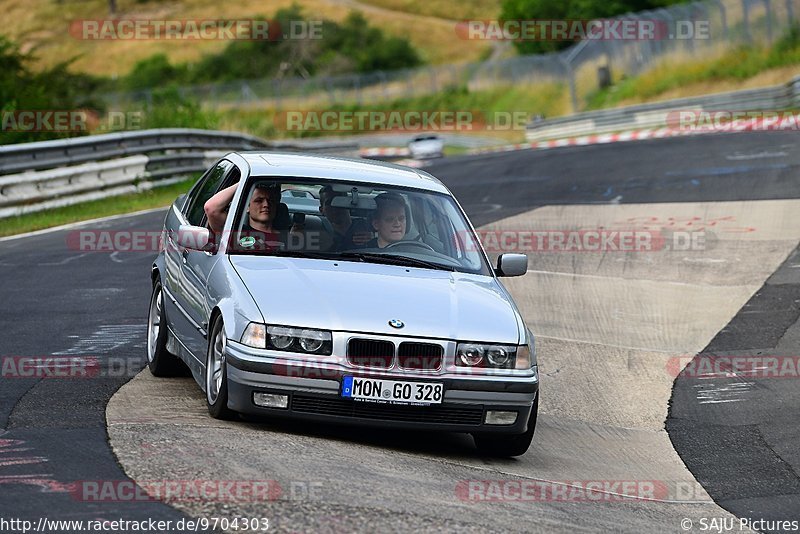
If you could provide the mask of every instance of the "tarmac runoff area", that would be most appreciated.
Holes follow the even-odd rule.
[[[106,415],[111,446],[126,474],[143,485],[155,480],[275,481],[283,491],[272,500],[178,499],[166,502],[195,517],[269,517],[271,532],[408,531],[412,529],[482,531],[645,531],[686,532],[684,521],[739,521],[713,503],[676,454],[663,426],[678,361],[684,365],[708,344],[790,254],[800,239],[799,199],[731,202],[547,206],[495,222],[480,231],[529,232],[533,229],[575,230],[629,228],[672,234],[689,230],[705,232],[704,246],[687,249],[532,252],[528,275],[504,280],[536,336],[541,378],[540,418],[531,450],[519,459],[488,460],[478,456],[468,435],[365,430],[356,428],[269,421],[220,422],[208,417],[201,391],[190,378],[155,379],[146,370],[118,391],[108,404]],[[600,498],[571,499],[555,487],[577,490],[590,483],[607,482]],[[518,490],[535,485],[549,488],[545,494]],[[629,490],[640,499],[620,499]]]

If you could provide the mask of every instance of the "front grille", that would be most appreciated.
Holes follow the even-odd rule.
[[[436,370],[441,367],[443,356],[443,348],[439,345],[426,343],[408,342],[404,342],[400,344],[398,354],[398,363],[400,367],[407,369],[430,370]]]
[[[298,413],[350,417],[366,419],[402,422],[417,422],[443,424],[478,426],[483,422],[483,406],[467,406],[463,407],[451,405],[409,406],[353,401],[339,398],[329,399],[293,394],[291,404],[291,410]]]
[[[389,341],[385,341],[366,339],[355,339],[349,340],[347,358],[350,363],[358,366],[378,368],[387,368],[391,367],[394,356],[394,344]]]

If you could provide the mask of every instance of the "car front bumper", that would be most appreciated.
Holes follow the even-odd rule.
[[[321,366],[294,362],[291,366],[285,365],[285,360],[250,356],[241,344],[229,343],[226,352],[228,395],[228,407],[239,413],[382,427],[462,432],[501,433],[517,434],[525,432],[534,401],[538,392],[538,377],[460,376],[424,373],[404,373],[400,375],[339,366]],[[371,377],[405,381],[442,383],[444,388],[442,403],[425,406],[364,402],[343,398],[340,393],[343,377],[348,375]],[[256,405],[253,399],[255,392],[288,396],[288,408],[269,408]],[[509,411],[517,413],[516,422],[506,425],[485,424],[486,411]]]

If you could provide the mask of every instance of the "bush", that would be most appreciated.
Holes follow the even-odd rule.
[[[169,60],[165,54],[160,53],[149,57],[136,63],[132,70],[125,78],[125,88],[132,91],[145,90],[156,86],[165,85],[173,83],[181,83],[185,77],[185,68],[176,67],[170,64]]]
[[[20,111],[76,111],[100,108],[90,95],[100,86],[100,80],[87,75],[70,73],[68,69],[70,62],[66,62],[39,73],[33,73],[25,66],[35,60],[32,56],[21,53],[15,43],[0,35],[0,102],[2,102],[2,129],[0,129],[0,144],[27,142],[74,136],[89,133],[84,131],[57,131],[53,128],[45,131],[20,131],[16,113]]]
[[[137,63],[123,83],[126,90],[139,90],[176,84],[197,84],[272,77],[311,76],[317,74],[338,74],[409,68],[422,64],[420,56],[407,39],[386,36],[381,29],[370,26],[366,18],[358,12],[351,12],[341,24],[331,21],[323,21],[321,39],[233,41],[218,53],[206,55],[194,64],[171,65],[164,54],[154,55]],[[283,31],[288,31],[292,21],[305,20],[301,8],[295,5],[278,11],[273,18]]]
[[[170,87],[165,89],[155,90],[152,95],[151,103],[145,106],[141,127],[146,129],[153,128],[184,128],[219,129],[220,116],[214,112],[202,109],[197,102],[189,98],[182,96],[176,87]]]

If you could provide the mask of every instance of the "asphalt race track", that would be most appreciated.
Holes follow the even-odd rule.
[[[144,368],[151,252],[82,252],[68,246],[71,228],[0,241],[3,299],[0,392],[0,508],[5,515],[30,519],[159,519],[177,521],[191,517],[265,517],[273,532],[389,530],[686,532],[687,520],[699,531],[704,519],[800,520],[798,379],[675,376],[696,355],[797,355],[800,342],[800,257],[796,252],[800,237],[800,150],[794,133],[767,132],[715,135],[443,159],[426,169],[446,182],[481,231],[518,234],[535,230],[646,229],[664,236],[666,247],[655,251],[535,252],[526,277],[505,280],[537,338],[542,392],[540,419],[531,449],[521,459],[489,460],[477,455],[469,436],[372,430],[254,420],[227,423],[208,418],[200,391],[189,378],[155,379]],[[282,489],[270,501],[93,499],[74,490],[91,482],[129,483],[129,477],[141,484],[165,480],[270,481]],[[21,378],[7,362],[15,357],[57,355],[98,363],[85,378]],[[162,211],[85,224],[81,229],[160,231]],[[555,491],[543,500],[469,490],[477,480],[504,485],[540,483]],[[588,481],[610,483],[601,500],[568,498],[570,491]],[[702,247],[678,248],[677,238],[692,232],[703,233]],[[632,489],[657,488],[643,499],[625,499]]]

